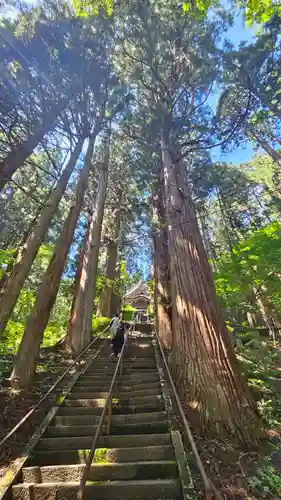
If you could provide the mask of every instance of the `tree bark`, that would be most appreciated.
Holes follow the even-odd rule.
[[[117,311],[118,313],[121,309],[121,297],[119,293],[117,291],[113,290],[111,297],[110,308],[109,317],[112,318]],[[116,267],[115,279],[120,281],[121,268],[120,257]]]
[[[155,188],[153,199],[153,224],[154,268],[155,292],[155,302],[156,326],[159,336],[163,343],[164,347],[170,351],[172,348],[172,316],[170,283],[169,260],[168,237],[163,196],[163,192],[160,185],[160,188]]]
[[[10,180],[15,172],[23,165],[25,161],[33,152],[45,135],[51,128],[55,121],[68,102],[64,100],[63,101],[55,105],[52,109],[43,119],[42,123],[35,127],[35,132],[22,142],[16,146],[0,164],[0,192]]]
[[[108,148],[103,165],[101,167],[99,178],[98,192],[90,224],[88,239],[86,243],[81,275],[72,319],[68,329],[68,334],[73,352],[77,354],[88,344],[91,338],[92,320],[95,293],[98,259],[103,218],[107,187],[108,175],[109,153],[109,148]]]
[[[238,368],[231,342],[220,310],[218,306],[210,267],[208,263],[198,225],[194,208],[189,191],[177,179],[175,165],[172,161],[164,132],[161,142],[168,229],[168,239],[170,254],[170,267],[172,286],[172,311],[173,343],[171,359],[171,365],[180,394],[199,415],[203,427],[212,428],[221,434],[230,433],[247,445],[253,445],[257,441],[259,422],[253,401]]]
[[[273,148],[272,147],[269,143],[257,134],[252,130],[254,129],[250,128],[250,136],[252,136],[259,146],[264,149],[265,152],[279,165],[281,165],[281,154]]]
[[[105,276],[107,280],[114,280],[116,277],[116,271],[117,259],[119,240],[121,221],[121,216],[120,199],[119,204],[115,211],[114,226],[114,231],[111,239],[108,244],[107,251],[107,256],[106,269]],[[101,316],[107,317],[111,317],[111,302],[113,291],[112,285],[107,284],[101,294],[99,307]]]
[[[216,254],[212,244],[206,221],[206,219],[205,214],[200,213],[199,216],[201,228],[202,235],[205,251],[209,260],[210,260],[213,271],[216,272],[217,270],[216,258]]]
[[[84,237],[82,247],[77,251],[76,262],[76,269],[75,278],[73,286],[73,298],[69,314],[68,323],[68,332],[71,326],[73,319],[75,308],[76,298],[78,293],[81,276],[86,245],[88,238],[90,225],[90,221],[89,221]],[[66,350],[70,351],[72,350],[71,339],[67,332],[65,339],[65,343],[64,343]]]
[[[84,162],[84,166],[80,174],[79,179],[77,184],[76,195],[60,235],[56,243],[52,258],[46,271],[38,291],[36,301],[27,322],[22,340],[17,353],[11,377],[14,383],[16,383],[22,388],[27,386],[34,376],[36,369],[36,359],[39,352],[45,328],[46,328],[56,298],[67,257],[84,199],[85,193],[87,186],[95,138],[94,136],[89,139],[87,151]]]
[[[61,177],[58,182],[37,222],[36,226],[19,252],[12,270],[8,278],[1,291],[0,314],[0,339],[2,334],[11,315],[22,287],[27,277],[34,260],[48,230],[49,225],[62,197],[75,166],[83,145],[85,139],[85,135],[79,139],[66,167],[63,172]]]

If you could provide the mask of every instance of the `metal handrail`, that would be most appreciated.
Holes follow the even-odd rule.
[[[77,496],[77,500],[83,500],[84,496],[84,491],[87,479],[92,462],[96,448],[97,443],[102,427],[106,414],[108,408],[111,404],[112,397],[113,395],[113,391],[117,376],[119,368],[123,367],[122,366],[122,361],[125,350],[126,345],[129,337],[129,333],[135,324],[135,322],[133,322],[129,329],[127,334],[114,372],[105,403],[95,434],[93,442],[90,451],[89,455],[88,455],[80,482],[78,491]]]
[[[100,337],[104,333],[109,329],[108,325],[104,330],[99,333],[93,340],[80,354],[63,373],[59,378],[47,392],[35,405],[11,430],[0,442],[0,449],[15,433],[41,405],[50,394],[55,390],[58,385],[81,358],[86,352]]]
[[[212,495],[211,498],[213,497],[217,500],[223,500],[222,497],[211,481],[208,477],[201,459],[196,445],[193,437],[192,432],[185,415],[179,396],[172,377],[166,358],[163,348],[161,344],[161,340],[159,336],[157,331],[155,331],[156,337],[163,361],[168,377],[169,381],[173,394],[175,400],[182,420],[185,432],[187,436],[196,460],[199,471],[204,484],[205,490],[207,495]]]

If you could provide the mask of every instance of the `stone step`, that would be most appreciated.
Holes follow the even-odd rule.
[[[122,434],[130,435],[131,434],[149,434],[168,433],[168,424],[166,419],[161,422],[152,422],[138,423],[122,424],[120,425],[116,424],[112,424],[110,428],[110,435],[118,435],[122,436]],[[89,436],[94,436],[98,425],[58,425],[54,426],[48,426],[48,427],[43,437],[59,437],[57,438],[64,437]],[[104,425],[102,429],[102,433],[105,434],[106,432],[106,425]]]
[[[88,387],[84,388],[80,387],[76,388],[74,387],[72,391],[68,396],[68,399],[82,399],[80,398],[89,399],[106,399],[108,395],[108,391],[102,392],[94,392],[90,391]],[[119,391],[117,386],[113,394],[113,398],[117,397],[121,399],[119,400],[131,398],[130,399],[141,397],[144,395],[144,391],[142,390],[137,391],[123,392]],[[145,396],[156,396],[161,395],[161,391],[160,387],[155,389],[147,389],[145,392]]]
[[[142,360],[135,358],[128,357],[128,358],[123,359],[122,363],[124,367],[132,367],[136,368],[141,367],[149,368],[152,367],[156,367],[156,362],[155,358],[143,358]],[[103,362],[95,362],[95,361],[90,365],[89,370],[97,368],[102,369],[106,368],[106,367],[115,369],[116,367],[117,362],[117,358],[112,356],[105,361]]]
[[[122,392],[135,391],[143,391],[147,389],[156,389],[161,388],[160,381],[156,382],[152,382],[146,383],[141,384],[133,382],[131,383],[127,382],[123,382],[119,381],[121,382],[116,382],[116,388]],[[102,392],[108,390],[110,386],[110,382],[102,383],[100,382],[95,384],[93,381],[86,380],[86,381],[82,380],[78,383],[76,383],[72,391],[73,392],[77,392],[84,388],[88,390],[88,392],[91,388],[96,392]]]
[[[144,344],[140,346],[139,347],[135,345],[131,347],[130,346],[124,354],[125,359],[129,357],[129,356],[134,357],[139,357],[141,351],[141,358],[155,358],[155,353],[154,349],[151,345],[149,346],[148,346]]]
[[[129,414],[117,415],[112,414],[112,425],[123,425],[129,423],[137,423],[158,422],[162,422],[166,420],[166,412],[152,412],[150,413]],[[76,415],[67,415],[57,416],[53,419],[52,424],[55,425],[97,425],[99,421],[100,415],[95,415],[80,414]],[[107,423],[107,416],[105,419],[105,423]]]
[[[123,365],[122,370],[122,376],[126,376],[139,374],[140,376],[147,372],[151,375],[151,374],[155,375],[157,374],[159,378],[159,375],[156,366],[152,365],[148,367],[139,365],[140,366],[130,365],[126,365],[128,366]],[[108,367],[102,368],[97,367],[89,368],[85,373],[86,376],[91,375],[89,376],[96,375],[111,375],[111,378],[112,377],[115,371],[115,367],[113,365],[112,367]]]
[[[168,461],[154,461],[115,463],[92,463],[88,477],[88,481],[128,480],[139,479],[137,480],[150,479],[170,478],[177,477],[178,471],[176,462],[172,460]],[[26,483],[36,483],[40,482],[44,483],[53,482],[78,482],[82,477],[84,466],[79,464],[65,466],[61,465],[23,468],[23,481]]]
[[[133,351],[128,351],[124,354],[123,361],[124,364],[136,364],[140,363],[141,364],[145,363],[148,364],[153,363],[154,365],[156,361],[154,352],[151,351],[151,355],[149,356],[139,356],[139,350],[136,350],[136,354],[134,355]],[[107,365],[111,365],[116,362],[116,360],[115,356],[107,356],[109,357],[102,358],[98,357],[93,361],[92,366],[103,366],[103,364]]]
[[[113,406],[118,406],[116,405],[123,406],[145,406],[152,405],[156,403],[156,401],[162,401],[162,395],[155,395],[153,396],[146,396],[134,398],[124,397],[121,399],[117,396],[113,396]],[[85,394],[81,394],[80,397],[70,397],[71,393],[65,401],[64,404],[71,402],[73,406],[100,407],[104,407],[107,398],[95,398],[91,397],[89,398],[85,397]]]
[[[159,381],[159,376],[158,372],[154,372],[152,373],[148,372],[148,374],[144,373],[136,374],[130,374],[126,375],[118,376],[116,380],[121,382],[125,381],[130,382],[137,382],[141,381],[141,383],[145,383],[150,382]],[[93,374],[93,375],[86,374],[79,377],[78,381],[86,380],[87,381],[101,381],[110,383],[112,379],[112,376],[108,375],[97,375]]]
[[[119,374],[117,375],[117,379],[122,378],[128,379],[135,378],[141,378],[145,379],[153,377],[158,377],[159,381],[159,374],[157,370],[137,369],[132,368],[128,369],[123,368],[121,378]],[[100,379],[105,379],[110,378],[111,380],[114,374],[114,370],[107,369],[107,370],[96,370],[91,371],[87,371],[83,377],[100,377]]]
[[[122,367],[123,365],[123,369],[132,369],[137,370],[137,369],[142,371],[143,369],[150,370],[155,369],[156,371],[157,366],[155,360],[152,362],[153,361],[145,362],[146,361],[140,362],[135,362],[123,360]],[[110,362],[105,365],[101,364],[96,364],[94,363],[88,367],[87,373],[92,371],[101,370],[106,370],[108,369],[114,372],[117,362],[116,358],[111,358]]]
[[[119,448],[98,448],[96,449],[93,461],[97,463],[110,463],[150,461],[174,460],[174,448],[170,445],[162,445],[158,446],[154,445],[154,446]],[[80,449],[74,450],[65,449],[59,450],[44,450],[46,451],[35,450],[32,456],[29,460],[29,465],[51,465],[84,464],[89,454],[89,449]]]
[[[100,436],[98,440],[98,446],[101,448],[107,447],[111,448],[130,447],[148,446],[171,445],[171,439],[170,434],[166,434],[154,434],[138,435]],[[36,449],[41,451],[58,449],[65,450],[72,450],[90,448],[92,444],[94,433],[92,433],[88,436],[52,438],[42,438],[38,443]]]
[[[104,499],[109,500],[141,500],[170,499],[177,500],[181,499],[181,490],[179,480],[175,479],[161,479],[157,480],[152,479],[148,480],[111,481],[102,483],[90,484],[86,485],[83,498],[86,500]],[[44,500],[48,499],[65,500],[76,500],[79,487],[79,483],[71,482],[61,483],[48,483],[36,484],[32,486],[28,484],[17,485],[13,487],[13,500]]]
[[[101,407],[95,407],[87,406],[87,400],[85,401],[85,405],[79,405],[74,399],[69,401],[65,401],[58,411],[57,415],[101,415],[103,408]],[[136,414],[146,413],[159,412],[164,410],[164,404],[163,400],[158,400],[149,405],[121,406],[113,406],[113,415]]]

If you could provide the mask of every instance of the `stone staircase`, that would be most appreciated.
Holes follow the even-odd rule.
[[[153,339],[149,334],[129,339],[123,362],[122,374],[119,378],[114,391],[110,435],[106,436],[107,426],[107,419],[101,434],[85,488],[84,499],[89,500],[101,499],[112,500],[122,499],[127,500],[183,499],[178,465],[163,398]],[[109,356],[109,345],[78,379],[39,440],[30,457],[21,472],[19,483],[12,487],[12,499],[17,500],[76,500],[77,492],[85,461],[89,452],[116,365],[116,359]]]

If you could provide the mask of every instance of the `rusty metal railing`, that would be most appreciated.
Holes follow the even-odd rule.
[[[97,335],[93,340],[79,355],[63,373],[59,378],[52,386],[33,407],[11,430],[0,442],[0,448],[10,439],[35,412],[42,404],[47,398],[51,394],[52,394],[59,384],[76,364],[78,362],[79,362],[84,355],[93,345],[101,336],[103,334],[109,329],[108,325],[104,330]]]
[[[221,495],[208,477],[201,459],[189,425],[184,412],[179,396],[172,377],[167,361],[162,345],[161,340],[156,330],[155,331],[157,342],[162,358],[163,362],[168,378],[169,383],[171,387],[172,393],[182,420],[184,430],[186,434],[190,444],[191,448],[196,460],[197,466],[204,484],[207,499],[211,498],[215,498],[215,500],[223,500]]]
[[[108,412],[108,417],[107,428],[106,432],[108,436],[110,432],[112,413],[112,404],[113,392],[118,372],[121,376],[122,372],[122,366],[123,358],[130,332],[133,328],[135,326],[135,322],[133,322],[128,331],[115,369],[109,389],[108,393],[95,434],[93,442],[90,451],[89,455],[87,458],[83,472],[80,482],[78,491],[77,496],[77,500],[83,500],[85,487],[96,448],[98,439],[99,439],[101,433],[104,420],[107,412]]]

